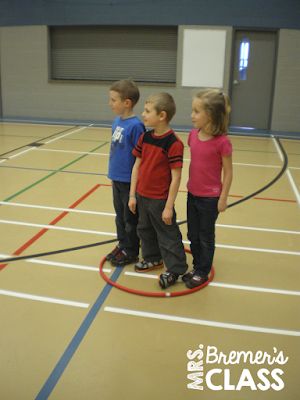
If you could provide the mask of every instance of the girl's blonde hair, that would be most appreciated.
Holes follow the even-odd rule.
[[[196,99],[200,99],[202,101],[204,110],[208,115],[210,119],[209,131],[212,136],[218,136],[227,133],[229,122],[229,116],[231,109],[229,97],[224,93],[218,90],[213,89],[209,89],[197,93],[195,97]]]

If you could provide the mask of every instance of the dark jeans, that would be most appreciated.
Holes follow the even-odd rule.
[[[137,235],[137,231],[138,215],[131,212],[128,207],[129,194],[130,188],[130,183],[119,182],[117,181],[112,181],[113,195],[113,202],[116,214],[116,220],[115,218],[117,233],[117,237],[119,242],[119,246],[125,250],[128,255],[139,255],[139,239]]]
[[[187,206],[188,238],[191,242],[190,246],[193,257],[194,268],[200,276],[207,276],[211,270],[215,248],[215,223],[218,216],[218,211],[217,206],[219,198],[209,197],[201,197],[195,196],[188,192]]]
[[[187,269],[186,257],[182,241],[182,236],[176,221],[176,214],[174,209],[173,217],[171,225],[166,225],[162,219],[162,213],[165,207],[166,200],[154,199],[144,197],[137,195],[139,213],[138,234],[141,240],[142,254],[145,261],[158,261],[162,259],[168,271],[181,275],[184,274]]]

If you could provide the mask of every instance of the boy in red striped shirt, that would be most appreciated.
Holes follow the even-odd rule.
[[[141,135],[138,142],[133,151],[136,160],[132,172],[129,202],[128,206],[134,214],[138,205],[139,219],[137,231],[141,241],[143,260],[135,265],[135,270],[140,273],[162,268],[164,263],[167,271],[161,274],[159,281],[161,287],[165,288],[176,283],[178,277],[186,272],[187,266],[181,233],[176,222],[176,214],[174,206],[180,183],[183,160],[183,144],[170,127],[169,123],[176,112],[176,107],[173,97],[167,93],[160,93],[147,98],[142,116],[146,127],[154,128]]]

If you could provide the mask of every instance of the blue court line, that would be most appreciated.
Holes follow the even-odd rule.
[[[104,302],[109,294],[113,286],[106,284],[96,301],[90,310],[73,338],[55,367],[40,391],[34,400],[46,400],[49,396],[55,387],[70,361],[95,318]],[[122,268],[117,268],[112,275],[111,280],[116,281],[122,272]]]

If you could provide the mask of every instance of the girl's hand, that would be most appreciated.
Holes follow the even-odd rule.
[[[224,212],[226,210],[227,206],[227,201],[225,199],[219,198],[218,205],[218,211],[220,212]]]
[[[172,207],[171,209],[169,208],[165,208],[162,214],[162,218],[163,222],[167,225],[171,225],[172,223],[173,211]]]
[[[136,209],[137,201],[135,197],[131,196],[129,197],[128,206],[130,210],[133,214],[136,214]]]

